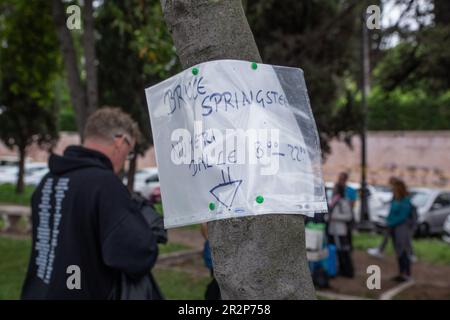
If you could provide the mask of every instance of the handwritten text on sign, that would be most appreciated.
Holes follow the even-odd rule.
[[[200,64],[146,90],[160,179],[165,223],[166,228],[234,217],[272,213],[295,214],[310,214],[327,209],[321,171],[321,156],[316,126],[312,115],[301,69],[249,63],[245,61],[220,60]]]

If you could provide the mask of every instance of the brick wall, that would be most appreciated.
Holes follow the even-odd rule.
[[[403,178],[408,185],[415,186],[442,187],[450,188],[450,131],[407,131],[403,132],[395,131],[384,131],[380,132],[369,132],[367,140],[368,155],[367,166],[368,182],[374,184],[386,184],[389,177],[393,175]],[[360,141],[358,137],[352,139],[353,150],[349,149],[343,142],[332,141],[332,153],[326,160],[323,167],[325,180],[334,181],[339,171],[349,171],[351,180],[360,181]]]

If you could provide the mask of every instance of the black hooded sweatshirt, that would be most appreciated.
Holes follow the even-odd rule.
[[[33,234],[32,251],[27,274],[22,291],[22,299],[109,299],[122,272],[133,278],[138,278],[148,273],[156,261],[157,253],[157,245],[151,229],[133,202],[127,189],[114,173],[111,161],[102,153],[79,146],[69,146],[62,156],[51,154],[49,161],[49,172],[43,179],[32,196],[32,212]]]

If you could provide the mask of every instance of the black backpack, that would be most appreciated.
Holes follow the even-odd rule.
[[[151,228],[154,235],[155,235],[157,243],[165,244],[168,240],[167,231],[164,227],[163,217],[158,214],[151,203],[147,199],[136,193],[132,193],[132,200],[136,207],[142,214],[144,218]]]
[[[137,279],[132,278],[120,271],[119,276],[108,298],[112,300],[164,300],[164,297],[160,289],[151,272]],[[142,214],[144,218],[151,228],[153,233],[156,238],[156,242],[164,244],[168,242],[167,232],[164,228],[163,218],[156,212],[148,200],[135,193],[131,195],[133,203]]]

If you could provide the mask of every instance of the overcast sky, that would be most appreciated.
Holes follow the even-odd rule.
[[[402,13],[406,8],[406,5],[400,5],[396,4],[397,0],[383,0],[384,5],[383,8],[381,20],[381,27],[384,29],[396,24],[400,17]],[[428,0],[417,0],[411,9],[409,13],[402,20],[399,26],[408,26],[408,28],[412,30],[416,30],[419,25],[419,20],[413,15],[417,6],[421,11],[432,11],[433,6],[432,1]],[[393,36],[388,40],[387,47],[391,47],[396,45],[399,40],[398,36]],[[431,14],[424,17],[420,22],[426,25],[432,23],[433,16]]]

